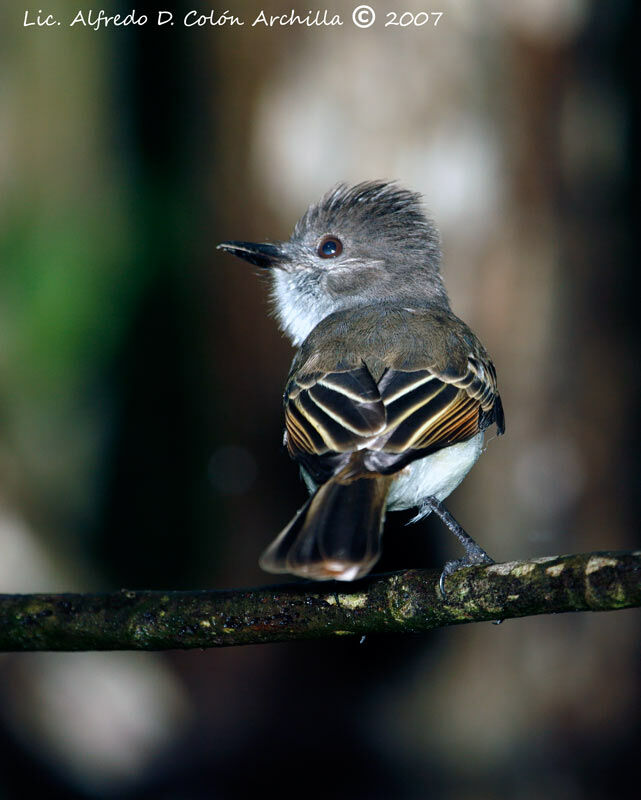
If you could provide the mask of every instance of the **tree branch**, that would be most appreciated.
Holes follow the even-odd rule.
[[[438,590],[439,570],[416,570],[371,576],[354,583],[298,583],[244,590],[216,591],[122,591],[109,594],[54,594],[0,595],[0,651],[156,650],[202,648],[379,633],[417,633],[448,625],[570,611],[602,611],[641,606],[641,551],[637,552],[598,552],[474,567],[453,574],[446,580],[447,598],[442,598]]]

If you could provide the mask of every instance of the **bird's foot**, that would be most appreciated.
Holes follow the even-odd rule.
[[[446,599],[445,583],[445,579],[450,575],[466,567],[484,564],[492,564],[496,562],[481,548],[474,542],[474,546],[467,550],[466,555],[462,558],[446,562],[440,576],[439,583],[439,588],[442,598]]]
[[[448,576],[459,570],[470,566],[495,563],[493,559],[481,548],[436,498],[431,497],[426,499],[421,505],[418,513],[412,521],[420,519],[432,512],[436,513],[442,521],[457,538],[465,550],[465,557],[449,561],[445,564],[439,580],[439,587],[442,597],[446,598],[445,581]]]

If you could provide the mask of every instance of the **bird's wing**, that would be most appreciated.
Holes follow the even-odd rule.
[[[378,386],[386,411],[388,433],[382,449],[389,453],[400,453],[411,449],[432,450],[470,438],[496,420],[499,433],[503,432],[504,423],[496,382],[496,373],[490,361],[484,361],[469,355],[464,373],[453,369],[441,371],[430,369],[409,372],[396,370],[386,372]]]
[[[286,432],[285,440],[291,456],[302,463],[316,480],[322,481],[327,479],[349,460],[350,454],[366,447],[386,430],[386,411],[375,381],[364,364],[353,370],[307,374],[294,373],[287,385],[284,396]]]
[[[384,372],[377,384],[365,364],[352,370],[302,375],[295,371],[285,391],[286,444],[292,457],[302,463],[316,481],[322,482],[352,462],[353,475],[369,471],[393,473],[415,459],[446,446],[468,439],[495,421],[500,434],[504,428],[503,412],[496,385],[496,374],[491,361],[470,354],[466,370],[428,368],[409,371],[390,369]]]

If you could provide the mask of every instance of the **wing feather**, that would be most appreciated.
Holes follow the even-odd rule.
[[[323,439],[318,433],[315,427],[310,425],[301,414],[297,407],[295,402],[287,404],[285,418],[289,449],[292,454],[298,451],[321,454],[327,452],[327,448]]]
[[[379,390],[371,375],[365,366],[350,372],[334,373],[324,375],[316,382],[344,395],[349,399],[359,404],[366,403],[378,403],[379,397]]]
[[[425,398],[419,396],[419,400],[413,408],[412,412],[396,425],[386,443],[386,449],[395,452],[400,452],[415,447],[417,442],[431,429],[436,425],[441,417],[451,412],[455,401],[461,390],[437,380],[437,391]]]
[[[353,433],[359,436],[370,436],[374,433],[380,433],[385,427],[385,419],[378,407],[378,397],[375,402],[356,401],[340,392],[332,389],[327,385],[318,383],[307,391],[308,396],[330,417]]]
[[[413,424],[409,421],[422,418],[428,413],[427,409],[433,409],[433,413],[437,413],[438,408],[449,401],[443,395],[447,385],[436,379],[430,380],[432,381],[419,384],[411,391],[406,393],[390,403],[385,403],[387,414],[387,421],[388,431],[402,425]]]
[[[305,391],[300,393],[294,402],[303,419],[316,431],[323,441],[326,449],[338,452],[345,452],[354,448],[355,441],[361,437],[356,437],[348,428],[328,414],[310,397],[309,393]]]
[[[377,384],[364,363],[355,369],[325,373],[293,374],[285,393],[286,441],[290,454],[315,475],[323,479],[344,465],[347,454],[363,450],[362,470],[366,471],[379,463],[386,474],[393,473],[413,460],[446,446],[468,439],[495,422],[500,434],[504,428],[503,410],[497,388],[495,368],[489,359],[470,354],[465,369],[438,370],[432,367],[418,370],[386,370]]]
[[[427,370],[423,370],[410,372],[405,372],[393,370],[388,370],[381,379],[378,385],[378,390],[386,406],[394,402],[407,393],[412,392],[424,383],[434,380],[435,376]]]
[[[288,449],[294,458],[301,450],[310,455],[322,455],[327,452],[344,453],[360,449],[386,429],[386,413],[376,384],[367,367],[363,366],[355,370],[315,375],[313,379],[308,375],[295,375],[289,383],[285,392],[285,412]]]

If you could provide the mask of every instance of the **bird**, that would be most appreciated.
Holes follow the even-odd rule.
[[[440,233],[423,208],[421,195],[392,181],[374,180],[351,185],[340,182],[303,213],[288,241],[224,241],[218,248],[270,273],[274,315],[296,350],[283,395],[285,423],[283,442],[309,490],[309,498],[258,560],[264,571],[316,580],[354,581],[370,573],[380,556],[386,512],[415,509],[414,523],[434,512],[458,539],[465,551],[464,557],[445,562],[438,585],[445,596],[445,578],[467,565],[495,563],[446,509],[442,502],[458,486],[482,453],[484,433],[493,423],[499,436],[505,432],[505,420],[494,364],[476,335],[452,311],[441,273]]]

